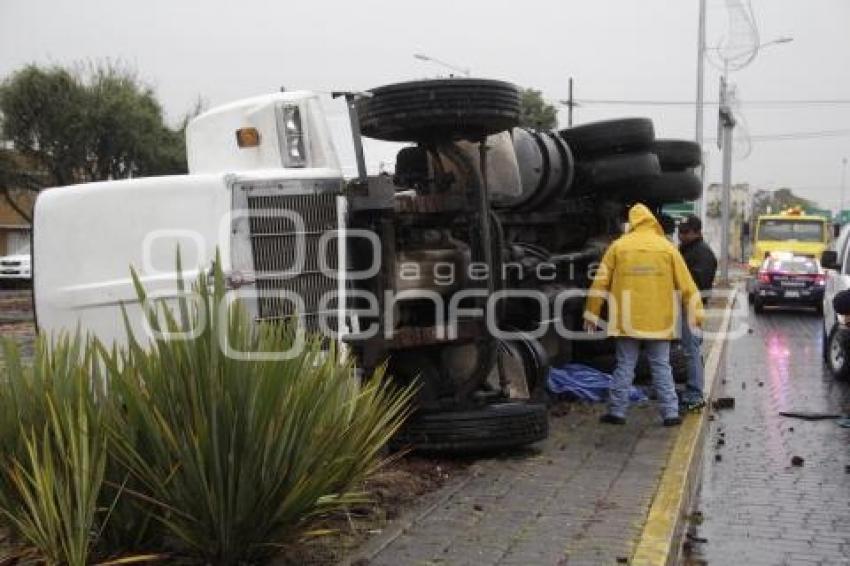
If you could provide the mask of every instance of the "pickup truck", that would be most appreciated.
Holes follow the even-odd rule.
[[[280,92],[232,102],[198,115],[187,127],[188,175],[98,182],[43,191],[34,212],[35,313],[41,330],[52,332],[82,328],[108,343],[123,344],[126,338],[119,310],[125,306],[136,335],[144,333],[143,317],[129,274],[133,265],[150,294],[168,300],[176,297],[175,251],[179,246],[186,280],[209,268],[219,252],[229,292],[261,323],[294,320],[308,331],[325,333],[352,351],[364,376],[386,361],[392,377],[402,383],[419,380],[418,410],[396,440],[423,450],[463,451],[510,447],[538,441],[547,435],[546,407],[528,400],[542,389],[550,366],[606,347],[583,341],[580,316],[592,269],[609,243],[621,233],[627,205],[641,201],[658,210],[663,204],[698,199],[702,185],[691,169],[699,165],[701,154],[695,143],[655,139],[652,121],[636,118],[586,124],[555,133],[519,128],[519,88],[501,80],[457,78],[398,83],[360,92],[338,93],[349,111],[358,177],[345,179],[318,95],[308,91]],[[394,175],[366,176],[361,137],[409,143],[398,152]]]
[[[13,254],[4,256],[0,256],[0,287],[7,287],[27,285],[31,282],[31,255],[27,253],[25,254]]]

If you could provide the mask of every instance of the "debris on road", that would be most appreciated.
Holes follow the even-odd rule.
[[[708,542],[708,538],[701,537],[691,533],[687,533],[686,536],[688,540],[694,543],[703,544]]]
[[[842,419],[843,415],[828,412],[808,411],[780,411],[779,414],[781,416],[806,420]]]
[[[735,397],[719,397],[713,401],[712,405],[715,410],[734,409],[735,405]]]
[[[791,461],[791,465],[797,467],[802,467],[804,463],[804,459],[801,457],[796,455],[792,457]]]

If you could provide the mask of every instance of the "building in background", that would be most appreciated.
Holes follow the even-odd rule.
[[[9,204],[4,195],[0,194],[0,256],[30,253],[31,229],[30,223],[24,218]],[[19,196],[16,195],[16,203],[31,214],[35,200],[36,192],[26,192]]]
[[[732,185],[730,195],[730,220],[729,257],[734,261],[747,261],[749,235],[745,228],[751,224],[753,203],[749,183],[744,183]],[[718,183],[712,183],[707,188],[705,193],[706,211],[706,222],[703,228],[704,239],[717,254],[720,250],[721,240],[721,211],[722,185]]]

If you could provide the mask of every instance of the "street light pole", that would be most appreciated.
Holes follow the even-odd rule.
[[[413,57],[418,60],[437,64],[462,74],[468,78],[471,72],[469,68],[458,66],[421,53],[414,53]]]
[[[731,228],[730,217],[731,183],[732,151],[732,131],[735,125],[735,120],[732,112],[728,80],[730,68],[730,63],[735,63],[733,70],[740,70],[751,62],[762,48],[773,45],[787,43],[794,40],[790,37],[784,36],[756,46],[753,52],[744,59],[740,57],[723,57],[723,74],[721,78],[721,93],[720,98],[719,121],[722,130],[719,136],[723,153],[722,160],[721,232],[720,267],[720,276],[721,284],[728,284],[729,252],[729,233]]]
[[[728,75],[728,61],[724,65],[724,73],[721,79],[721,95],[719,117],[722,128],[721,142],[722,146],[722,186],[721,209],[721,235],[720,258],[720,280],[722,285],[728,285],[729,252],[730,211],[731,191],[732,143],[732,132],[735,122],[729,102]]]
[[[844,209],[845,201],[845,187],[846,173],[848,158],[843,156],[842,161],[841,189],[840,194],[840,204],[838,214],[841,215]]]
[[[706,0],[699,0],[698,52],[697,67],[696,119],[695,128],[695,140],[702,153],[703,135],[704,103],[705,49],[706,7]],[[703,163],[700,168],[700,179],[702,184],[702,188],[698,202],[697,200],[698,213],[704,226],[706,220],[705,183],[705,164]]]

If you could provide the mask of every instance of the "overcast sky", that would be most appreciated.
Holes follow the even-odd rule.
[[[608,99],[693,101],[696,88],[697,0],[483,0],[451,1],[313,0],[309,1],[219,0],[0,0],[0,78],[29,62],[66,64],[81,60],[116,59],[126,62],[155,88],[171,120],[180,117],[200,95],[209,105],[280,89],[365,89],[387,83],[447,74],[444,68],[412,58],[417,51],[471,69],[474,76],[499,78],[542,90],[549,102],[566,99],[568,76],[574,77],[576,99]],[[850,104],[810,104],[760,105],[759,101],[850,99],[850,3],[846,0],[752,0],[762,42],[782,36],[793,36],[794,42],[764,48],[750,66],[733,75],[749,132],[755,137],[749,156],[734,162],[733,180],[764,188],[787,186],[828,206],[838,206],[843,156],[850,156]],[[694,138],[694,106],[619,106],[588,104],[576,109],[575,123],[622,116],[653,117],[658,137]],[[725,0],[708,0],[708,45],[716,45],[728,33]],[[716,106],[707,106],[705,116],[710,181],[720,181],[720,156],[709,140],[716,133]],[[706,99],[717,100],[718,70],[706,65]],[[816,138],[758,141],[759,137],[803,132],[829,132]],[[333,127],[339,131],[345,123],[342,103],[328,103]],[[373,164],[387,155],[375,149],[368,157]],[[559,121],[566,126],[566,109],[560,110]]]

